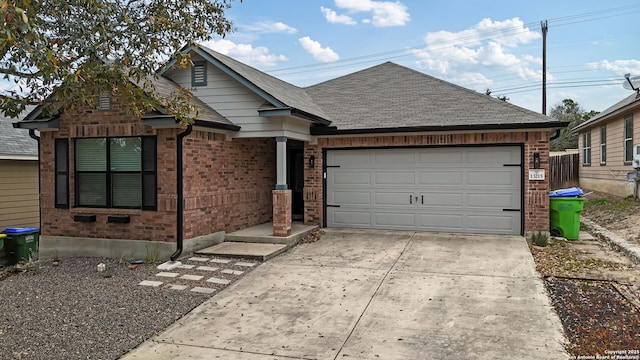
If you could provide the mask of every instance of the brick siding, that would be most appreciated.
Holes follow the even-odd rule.
[[[524,226],[525,232],[534,231],[548,231],[549,226],[548,199],[549,183],[548,179],[549,169],[549,134],[545,131],[533,131],[529,132],[508,132],[456,134],[412,135],[382,136],[338,137],[319,138],[316,145],[305,143],[305,162],[313,155],[316,160],[316,165],[313,169],[305,168],[304,206],[305,210],[304,218],[305,224],[323,224],[323,218],[323,150],[334,148],[427,146],[460,145],[500,145],[504,144],[515,145],[524,144],[524,156],[525,160],[523,172],[524,182]],[[528,181],[528,170],[533,167],[533,152],[539,152],[541,159],[540,168],[545,170],[546,176],[544,181]]]
[[[143,125],[141,120],[128,114],[115,103],[110,112],[88,111],[70,111],[61,116],[59,131],[41,131],[41,198],[42,234],[55,236],[165,241],[176,241],[176,137],[179,129],[154,129]],[[194,130],[184,141],[185,224],[184,231],[185,239],[220,231],[233,231],[244,227],[270,221],[272,214],[272,204],[271,191],[275,183],[275,167],[274,162],[275,142],[271,139],[238,139],[228,142],[223,135]],[[90,137],[146,136],[157,135],[157,211],[118,209],[75,208],[74,177],[74,138]],[[54,142],[55,138],[69,138],[69,169],[70,209],[56,209],[54,188],[55,182]],[[131,221],[127,224],[107,223],[108,215],[130,215]],[[73,221],[73,215],[96,214],[96,222],[86,223]]]

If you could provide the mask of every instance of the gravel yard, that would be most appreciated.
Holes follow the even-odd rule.
[[[40,261],[37,267],[18,274],[7,274],[8,268],[0,279],[0,359],[116,359],[177,320],[212,296],[188,291],[179,291],[158,287],[139,286],[140,281],[153,279],[158,270],[155,265],[139,265],[135,271],[113,259],[87,258],[63,258],[56,268],[49,259]],[[100,263],[106,264],[106,271],[97,273],[96,266]],[[216,285],[218,292],[225,285]]]

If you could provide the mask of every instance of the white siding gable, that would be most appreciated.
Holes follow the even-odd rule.
[[[309,131],[310,122],[287,117],[269,118],[259,116],[258,109],[267,102],[267,101],[212,64],[207,62],[207,85],[192,87],[191,69],[177,69],[168,71],[164,75],[184,88],[191,89],[193,94],[242,129],[232,137],[262,137],[285,136],[302,140],[310,140]],[[192,52],[192,58],[193,62],[205,60]]]

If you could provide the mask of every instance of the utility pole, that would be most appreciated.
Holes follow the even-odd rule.
[[[542,62],[542,68],[543,66],[542,75],[542,114],[546,115],[546,37],[548,29],[548,25],[547,20],[541,22],[541,28],[543,36]]]

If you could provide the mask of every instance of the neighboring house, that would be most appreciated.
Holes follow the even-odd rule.
[[[640,94],[634,93],[603,111],[594,117],[574,128],[573,132],[577,134],[579,138],[580,159],[581,163],[579,176],[581,187],[622,196],[632,195],[634,190],[634,183],[627,180],[627,174],[632,171],[633,145],[640,145],[640,104]]]
[[[136,118],[129,115],[117,104],[101,102],[103,109],[83,109],[45,118],[37,108],[16,126],[24,129],[41,129],[42,229],[44,246],[59,249],[74,249],[79,253],[96,253],[108,247],[116,257],[137,246],[172,244],[182,237],[196,241],[211,240],[222,234],[273,220],[274,235],[285,236],[290,232],[292,218],[329,227],[384,229],[520,235],[530,231],[548,231],[548,178],[539,176],[542,170],[548,174],[549,133],[568,125],[539,114],[392,63],[386,63],[306,88],[294,86],[205,47],[186,48],[195,64],[189,69],[170,68],[159,73],[158,90],[167,93],[178,87],[191,88],[201,112],[190,131],[179,128],[175,120],[161,111]],[[538,165],[537,180],[529,180],[529,169]],[[181,180],[177,160],[182,151],[184,175]]]
[[[39,227],[38,180],[38,145],[36,140],[32,139],[27,131],[13,128],[12,123],[16,120],[0,116],[0,232],[9,227]]]

